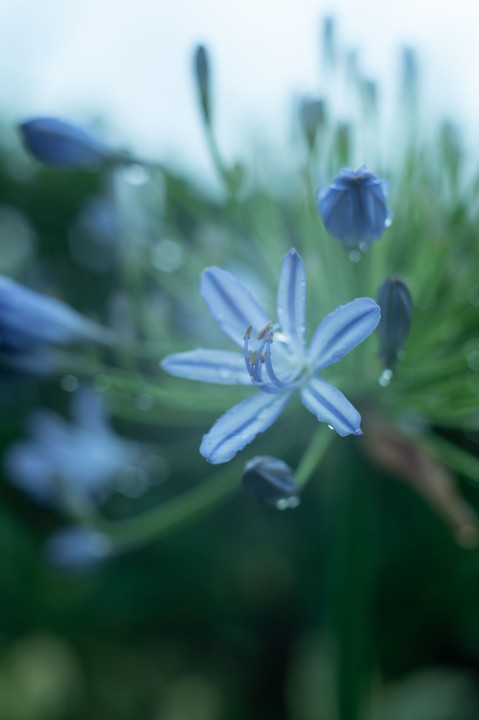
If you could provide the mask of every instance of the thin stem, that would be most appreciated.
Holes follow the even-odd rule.
[[[325,424],[320,424],[314,432],[311,440],[306,450],[303,455],[295,475],[297,485],[301,488],[305,486],[319,465],[330,444],[334,438],[335,433],[328,428]]]
[[[233,464],[211,476],[180,495],[152,509],[126,520],[113,522],[103,520],[96,524],[97,529],[107,534],[117,546],[130,546],[150,541],[168,534],[180,526],[197,519],[215,506],[224,501],[240,487],[238,467]]]

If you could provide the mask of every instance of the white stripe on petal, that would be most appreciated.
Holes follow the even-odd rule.
[[[302,401],[306,408],[315,415],[320,422],[324,422],[333,427],[338,434],[343,437],[351,434],[356,435],[362,435],[360,427],[361,415],[339,390],[322,379],[312,378],[308,385],[300,393]]]
[[[380,308],[371,298],[358,298],[338,308],[326,316],[317,328],[312,339],[309,351],[309,357],[315,370],[319,370],[339,361],[344,356],[364,340],[378,325],[380,318]]]
[[[294,248],[283,257],[277,297],[277,313],[280,326],[287,342],[296,343],[304,349],[306,283],[305,270],[304,264],[300,256]]]
[[[224,463],[232,459],[236,454],[254,439],[257,434],[267,429],[278,417],[291,397],[291,393],[275,395],[260,392],[233,407],[218,419],[209,432],[203,438],[200,449],[201,454],[210,462],[214,464]]]
[[[198,348],[191,351],[173,354],[166,357],[161,363],[161,367],[170,374],[188,379],[221,384],[242,385],[251,385],[251,379],[245,365],[244,355],[238,353],[220,350]]]
[[[267,324],[269,319],[264,312],[245,287],[229,273],[217,267],[208,268],[202,275],[201,282],[201,294],[208,304],[211,315],[215,318],[223,331],[239,346],[243,348],[245,331],[252,325],[255,335]]]

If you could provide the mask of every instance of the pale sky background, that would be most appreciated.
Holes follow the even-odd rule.
[[[1,117],[7,120],[6,135],[11,121],[42,114],[58,115],[82,122],[96,117],[105,119],[113,140],[140,153],[196,170],[209,166],[197,110],[191,68],[192,49],[199,41],[208,45],[213,63],[216,125],[225,156],[239,157],[246,139],[255,138],[279,145],[286,142],[291,129],[291,98],[321,90],[318,41],[322,17],[333,14],[337,20],[338,34],[343,46],[360,50],[360,66],[365,76],[378,79],[384,90],[397,76],[399,47],[406,44],[418,47],[422,64],[422,84],[427,107],[449,115],[466,129],[471,145],[479,146],[479,8],[473,0],[402,0],[396,3],[385,0],[241,0],[0,0],[0,79]]]

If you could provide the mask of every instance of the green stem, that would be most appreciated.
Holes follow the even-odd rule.
[[[363,717],[365,698],[370,678],[372,649],[371,645],[372,627],[371,596],[373,578],[371,530],[373,526],[371,494],[364,485],[366,478],[359,475],[347,456],[340,461],[341,466],[335,474],[333,516],[334,520],[332,544],[332,613],[338,653],[337,692],[339,720],[359,720]]]
[[[306,484],[318,466],[334,437],[335,433],[329,429],[326,425],[322,423],[317,427],[307,448],[302,457],[301,461],[295,474],[296,483],[301,489]]]
[[[233,464],[211,476],[194,487],[169,501],[143,513],[123,521],[111,522],[103,520],[97,523],[97,529],[107,534],[117,546],[127,546],[137,544],[156,539],[201,516],[218,504],[224,501],[240,487],[238,467]]]

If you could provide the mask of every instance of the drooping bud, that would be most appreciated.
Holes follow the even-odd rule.
[[[204,120],[208,126],[211,122],[210,82],[209,60],[207,51],[204,45],[200,45],[196,47],[194,55],[194,69],[199,95],[200,104]]]
[[[296,485],[293,469],[280,459],[270,456],[257,456],[246,463],[242,478],[243,486],[261,502],[281,510],[298,507],[300,501],[299,496],[299,491]]]
[[[19,124],[19,129],[25,147],[34,158],[47,167],[59,170],[84,169],[98,166],[111,157],[111,153],[102,143],[81,127],[55,117],[38,117]]]
[[[378,355],[387,369],[393,370],[409,332],[412,312],[412,299],[407,285],[401,280],[397,278],[388,278],[379,288],[376,300],[381,310],[381,319],[376,331],[379,342],[379,348]]]
[[[300,118],[303,131],[310,150],[314,147],[317,131],[324,126],[326,114],[326,105],[324,99],[320,99],[305,97],[301,103],[300,108]]]
[[[338,238],[347,249],[356,249],[365,250],[375,241],[380,238],[384,230],[390,223],[391,215],[386,205],[386,200],[388,193],[388,182],[371,173],[363,164],[357,171],[344,167],[330,185],[319,190],[317,197],[317,207],[327,231],[332,235]]]

